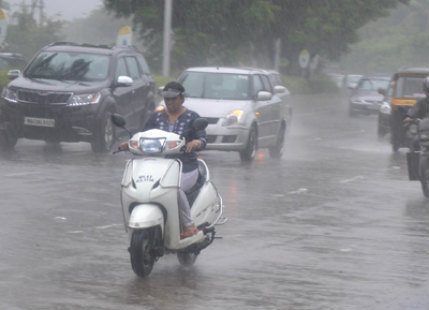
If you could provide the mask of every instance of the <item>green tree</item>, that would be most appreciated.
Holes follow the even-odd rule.
[[[33,15],[35,13],[22,6],[21,10],[13,16],[17,20],[17,24],[9,25],[5,41],[7,45],[7,51],[20,53],[28,60],[41,48],[49,43],[62,40],[62,38],[59,33],[64,22],[57,20],[53,20],[45,17],[42,23],[37,23]]]
[[[357,41],[357,30],[370,21],[386,15],[389,9],[394,7],[399,3],[408,3],[410,0],[215,0],[174,0],[173,8],[174,47],[172,57],[172,66],[178,69],[192,65],[215,64],[223,65],[234,64],[256,65],[271,68],[274,51],[274,41],[282,39],[282,57],[289,60],[292,70],[296,64],[298,52],[305,47],[313,55],[317,54],[333,59],[338,59],[340,55],[348,51],[349,45]],[[104,0],[105,7],[119,16],[131,16],[136,29],[140,29],[140,36],[150,47],[148,57],[156,67],[160,67],[161,59],[164,0]]]
[[[429,62],[428,49],[429,51],[429,2],[426,0],[411,0],[408,6],[400,5],[386,17],[370,23],[364,26],[358,33],[360,41],[351,46],[351,53],[343,57],[340,63],[342,68],[346,71],[350,71],[366,73],[381,72],[391,73],[403,67],[420,66],[428,66]]]

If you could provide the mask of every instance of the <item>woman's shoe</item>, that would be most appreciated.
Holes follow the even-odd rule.
[[[199,231],[199,230],[195,225],[191,225],[191,226],[186,227],[182,233],[180,235],[181,238],[187,238],[192,236],[198,233]]]

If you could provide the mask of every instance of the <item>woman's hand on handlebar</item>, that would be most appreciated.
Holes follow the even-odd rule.
[[[123,151],[129,150],[128,142],[124,142],[120,144],[118,148],[118,150]]]
[[[415,120],[409,117],[406,117],[403,121],[403,125],[406,126],[407,126]]]
[[[186,144],[185,152],[188,153],[189,153],[198,149],[202,147],[203,143],[199,140],[198,139],[194,139]]]
[[[117,150],[113,152],[114,154],[122,151],[126,151],[129,150],[128,142],[124,142],[119,145]]]

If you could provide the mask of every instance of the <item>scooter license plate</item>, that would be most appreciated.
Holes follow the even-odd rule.
[[[44,127],[48,127],[52,128],[55,127],[55,119],[36,118],[32,117],[25,117],[24,120],[24,125],[31,126]]]

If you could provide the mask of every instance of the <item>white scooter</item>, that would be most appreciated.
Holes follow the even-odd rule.
[[[187,194],[191,207],[191,215],[195,224],[200,230],[197,234],[184,239],[180,239],[180,230],[178,196],[182,167],[180,160],[165,158],[165,155],[182,153],[186,142],[186,138],[177,134],[156,129],[146,131],[133,134],[128,143],[129,150],[135,155],[141,155],[127,161],[121,184],[121,199],[125,228],[129,235],[130,241],[129,251],[133,270],[140,277],[148,276],[152,270],[155,261],[166,253],[176,253],[180,263],[185,266],[189,266],[194,263],[200,251],[212,243],[215,237],[215,225],[224,220],[222,216],[223,204],[222,199],[210,178],[208,167],[203,160],[198,159],[199,167],[199,177],[197,183]],[[126,130],[124,118],[117,114],[112,114],[112,121],[115,125]],[[192,130],[200,130],[207,128],[207,120],[201,118],[194,121]]]

